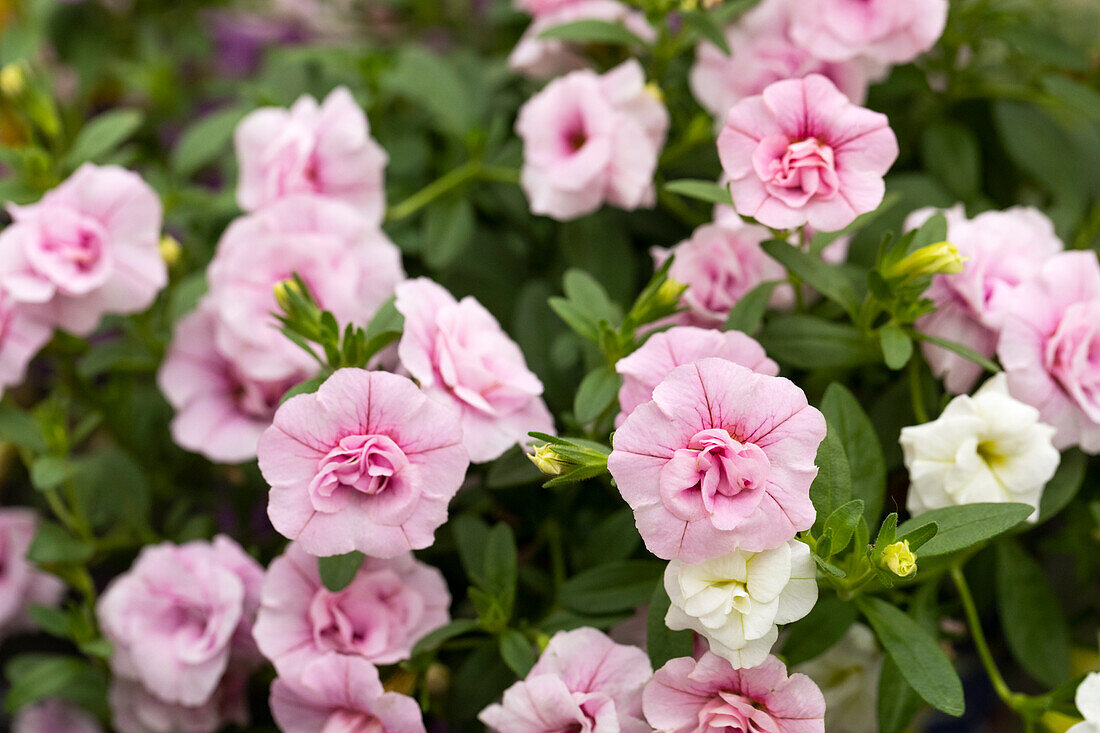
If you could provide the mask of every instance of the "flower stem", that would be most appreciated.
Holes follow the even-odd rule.
[[[930,421],[928,413],[924,404],[924,400],[921,387],[920,374],[920,362],[916,355],[910,356],[909,367],[909,384],[912,407],[917,421],[920,424],[926,423]]]
[[[480,178],[486,180],[509,183],[517,183],[519,179],[516,170],[500,166],[485,166],[481,160],[472,160],[450,171],[402,201],[389,208],[386,217],[388,221],[396,221],[409,217],[438,198],[468,181]]]

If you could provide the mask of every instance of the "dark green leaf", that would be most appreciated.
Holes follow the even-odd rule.
[[[592,19],[586,19],[563,24],[552,27],[542,32],[538,37],[544,39],[556,39],[579,43],[600,43],[646,47],[648,44],[621,24],[612,22]]]
[[[818,467],[818,472],[810,488],[810,497],[817,512],[818,521],[814,524],[820,531],[827,517],[850,500],[852,488],[849,463],[836,430],[830,425],[825,438],[818,447],[815,463]]]
[[[414,646],[410,656],[414,657],[422,653],[433,651],[447,641],[458,636],[465,634],[478,628],[478,623],[475,619],[456,619],[445,625],[435,629],[419,639]]]
[[[782,645],[781,652],[788,666],[794,666],[817,657],[842,638],[857,616],[855,607],[850,603],[843,602],[834,595],[830,594],[821,596],[809,614],[798,621],[785,627],[786,638]]]
[[[26,449],[35,453],[45,452],[48,448],[39,423],[28,413],[9,403],[2,403],[0,407],[0,439]]]
[[[767,254],[824,296],[837,303],[853,316],[858,304],[852,284],[838,267],[827,264],[818,257],[806,253],[799,248],[780,240],[768,240],[761,245]]]
[[[693,655],[693,632],[686,630],[673,631],[666,626],[664,619],[671,604],[663,585],[663,580],[659,579],[652,593],[647,613],[646,647],[653,669],[658,669],[671,659]]]
[[[458,515],[450,520],[447,525],[453,532],[462,566],[471,582],[480,586],[485,586],[485,554],[489,533],[489,528],[486,523],[476,516],[467,513]]]
[[[27,614],[36,626],[44,632],[57,637],[66,639],[71,637],[71,630],[69,616],[63,609],[39,605],[32,605],[27,608]]]
[[[580,424],[588,424],[601,415],[615,400],[622,382],[621,376],[610,366],[604,366],[589,372],[582,381],[578,388],[574,402],[574,416]]]
[[[759,336],[759,340],[770,356],[781,362],[797,368],[812,369],[827,369],[848,368],[881,362],[881,352],[877,343],[868,339],[856,328],[848,324],[829,321],[814,316],[790,315],[776,318],[770,321]]]
[[[912,335],[916,340],[930,343],[953,352],[981,366],[992,373],[996,373],[1001,370],[993,361],[974,350],[962,344],[915,330]]]
[[[72,563],[84,563],[92,557],[94,550],[92,546],[74,537],[63,527],[51,521],[44,520],[39,523],[38,529],[27,552],[27,559],[37,563],[49,564]]]
[[[666,183],[664,187],[666,191],[686,197],[700,200],[708,203],[732,205],[732,201],[728,188],[717,183],[703,180],[684,179]]]
[[[512,671],[520,678],[524,678],[535,664],[537,657],[534,649],[531,644],[523,634],[513,629],[506,629],[499,637],[499,646],[501,657]]]
[[[852,496],[864,501],[864,516],[870,526],[875,526],[881,513],[885,494],[886,473],[883,453],[873,425],[853,394],[839,383],[832,383],[826,390],[820,407],[830,427],[834,429],[848,459],[850,465],[857,467],[851,474]]]
[[[280,400],[280,405],[295,396],[302,394],[314,394],[329,376],[323,374],[306,380],[304,380],[293,386],[284,393]]]
[[[248,110],[242,107],[233,106],[207,115],[186,129],[181,135],[172,152],[171,159],[172,168],[177,175],[185,177],[209,164],[217,161],[231,142],[236,125]]]
[[[474,123],[477,117],[476,98],[454,65],[420,45],[410,44],[402,47],[397,56],[395,65],[381,76],[383,86],[389,91],[411,100],[432,114],[442,129],[454,135],[464,134]]]
[[[922,525],[936,523],[939,531],[921,550],[918,557],[925,558],[948,554],[963,549],[992,538],[1019,524],[1032,513],[1033,507],[1020,503],[977,503],[931,510],[907,521],[898,528],[898,538],[903,537]]]
[[[1069,504],[1079,491],[1084,481],[1087,464],[1087,457],[1078,449],[1070,449],[1062,454],[1061,462],[1055,474],[1047,484],[1041,498],[1038,522],[1043,522],[1056,515]]]
[[[508,488],[543,481],[543,475],[532,463],[527,454],[520,447],[514,447],[490,464],[485,483],[488,488],[495,489]]]
[[[981,159],[979,142],[974,132],[967,126],[953,122],[938,122],[927,128],[921,139],[921,157],[925,167],[934,174],[949,189],[961,199],[970,199],[981,191]]]
[[[500,522],[491,528],[486,539],[484,562],[484,589],[500,600],[506,618],[510,617],[514,601],[518,569],[516,544],[512,529],[507,523]]]
[[[563,289],[567,298],[590,315],[593,321],[598,322],[602,319],[614,324],[622,317],[621,308],[611,300],[603,286],[594,277],[584,270],[571,268],[563,275]]]
[[[630,610],[646,602],[652,594],[653,585],[664,571],[664,562],[648,560],[619,560],[600,565],[580,573],[567,580],[561,587],[558,600],[561,605],[580,613],[597,615]]]
[[[110,153],[134,134],[141,126],[144,120],[144,115],[140,110],[122,109],[115,109],[103,113],[86,123],[77,136],[64,159],[65,166],[75,167],[84,162],[95,160]]]
[[[1008,645],[1014,657],[1031,676],[1047,687],[1054,687],[1066,681],[1070,673],[1070,634],[1064,613],[1043,569],[1018,544],[1007,538],[997,543],[996,587],[997,607]]]
[[[428,208],[425,217],[425,229],[422,256],[426,264],[433,269],[442,269],[452,264],[467,248],[472,241],[475,229],[475,222],[473,206],[469,199],[456,197],[439,202]]]
[[[921,698],[905,680],[897,666],[890,657],[885,657],[882,662],[878,690],[877,711],[880,733],[902,733],[907,730],[912,719],[923,706]]]
[[[713,15],[703,10],[692,10],[682,13],[682,17],[688,26],[701,36],[719,48],[727,56],[731,54],[731,50],[722,27]]]
[[[825,522],[823,531],[831,534],[831,538],[829,555],[834,555],[846,548],[851,541],[858,524],[862,519],[864,508],[863,500],[855,499],[839,506],[829,515]]]
[[[66,458],[57,456],[47,455],[37,458],[31,466],[30,475],[32,483],[39,491],[46,491],[54,489],[72,477],[74,470],[72,463]]]
[[[777,281],[765,281],[754,287],[740,298],[730,311],[723,330],[737,330],[750,335],[754,335],[760,326],[774,290],[781,283]]]
[[[573,556],[576,565],[580,567],[589,567],[613,560],[627,559],[639,545],[641,539],[636,529],[633,511],[627,506],[610,514],[582,536],[581,543],[576,547]]]
[[[83,379],[90,379],[110,371],[143,372],[154,372],[159,364],[157,356],[153,354],[142,344],[126,339],[118,339],[95,344],[77,363],[77,372]]]
[[[909,335],[902,329],[895,325],[886,325],[879,330],[880,344],[885,362],[890,369],[897,370],[903,368],[909,361],[913,352],[913,342]]]
[[[96,700],[97,695],[101,706],[106,696],[106,680],[104,675],[93,668],[84,660],[77,657],[48,654],[26,654],[14,658],[5,666],[5,675],[11,684],[5,699],[5,712],[11,713],[20,708],[51,697],[61,697],[74,702],[82,703]]]
[[[939,530],[937,522],[930,522],[916,527],[902,535],[896,537],[895,542],[899,542],[904,541],[909,543],[909,549],[914,552],[919,550],[935,537]]]
[[[362,552],[353,551],[342,555],[318,558],[318,568],[322,582],[329,591],[336,592],[343,590],[351,583],[362,566],[365,556]]]

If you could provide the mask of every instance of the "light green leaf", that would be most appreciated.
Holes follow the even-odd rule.
[[[354,551],[342,555],[318,558],[318,567],[321,580],[324,585],[329,591],[337,592],[347,587],[352,581],[362,566],[365,556],[362,552]]]
[[[700,200],[708,203],[721,204],[732,206],[732,201],[728,188],[719,184],[710,181],[690,179],[683,179],[666,183],[664,187],[666,191],[686,197]]]
[[[855,292],[852,284],[839,268],[826,263],[818,257],[805,253],[801,249],[781,240],[767,240],[761,246],[767,254],[824,296],[840,305],[853,317],[858,304]]]
[[[943,555],[961,550],[992,538],[1016,526],[1032,513],[1033,507],[1020,503],[976,503],[931,510],[907,521],[898,527],[897,535],[900,539],[923,525],[934,523],[938,525],[938,532],[927,544],[920,548],[919,559]]]
[[[830,425],[825,438],[818,447],[815,462],[819,470],[809,490],[810,497],[817,512],[818,521],[814,524],[819,533],[828,517],[841,506],[849,502],[852,488],[849,462],[836,430]]]
[[[86,161],[92,161],[107,155],[132,136],[141,126],[144,120],[144,115],[140,110],[116,109],[101,114],[86,123],[77,136],[72,146],[64,158],[64,164],[68,167],[75,167]]]
[[[834,382],[826,389],[820,408],[830,427],[834,428],[851,466],[856,468],[851,473],[852,496],[864,501],[864,516],[870,527],[875,525],[881,513],[885,494],[886,472],[883,452],[873,425],[856,398],[846,387]]]
[[[902,329],[895,325],[885,325],[879,331],[881,348],[886,365],[893,370],[901,370],[909,361],[913,352],[913,342],[909,335]]]
[[[172,170],[179,176],[185,177],[217,160],[232,141],[235,127],[248,110],[238,105],[210,113],[186,129],[181,135],[172,152],[171,159]]]
[[[574,416],[580,424],[588,424],[601,415],[615,400],[622,382],[622,377],[610,366],[604,366],[589,372],[582,381],[578,388],[574,403]]]
[[[502,658],[511,670],[520,678],[524,678],[535,664],[537,657],[534,648],[524,635],[515,629],[505,629],[499,637],[499,647]]]
[[[646,42],[621,24],[612,22],[592,19],[586,19],[554,26],[542,32],[538,37],[544,39],[556,39],[578,43],[600,43],[646,47],[649,46]]]

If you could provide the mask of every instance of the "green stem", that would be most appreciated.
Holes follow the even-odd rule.
[[[410,196],[403,201],[391,207],[387,213],[387,220],[392,221],[400,220],[410,216],[439,197],[468,181],[473,179],[483,172],[483,164],[478,160],[472,160],[442,176]],[[494,173],[499,175],[499,169],[493,168]]]
[[[910,357],[909,368],[909,382],[910,394],[913,410],[918,423],[921,424],[929,422],[930,418],[925,406],[922,392],[920,376],[920,361],[914,355]]]

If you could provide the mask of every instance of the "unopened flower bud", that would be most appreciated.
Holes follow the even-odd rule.
[[[664,102],[665,97],[663,91],[656,82],[648,82],[644,88],[647,93],[659,102]]]
[[[396,671],[384,681],[383,686],[386,691],[395,692],[406,695],[410,695],[414,692],[416,684],[416,674],[410,671],[400,669]]]
[[[655,300],[661,305],[666,306],[670,306],[678,304],[683,293],[687,289],[688,285],[673,279],[669,278],[658,288]]]
[[[887,275],[892,277],[901,276],[919,277],[924,275],[945,274],[956,274],[962,272],[964,262],[968,259],[960,255],[957,247],[951,242],[944,241],[923,247],[909,254],[888,269]]]
[[[540,655],[544,652],[550,642],[550,636],[542,632],[537,632],[535,641]]]
[[[13,62],[4,66],[0,71],[0,93],[9,98],[16,98],[22,95],[26,87],[26,72],[20,62]]]
[[[529,458],[540,471],[547,475],[556,476],[561,474],[567,465],[554,451],[551,445],[545,444],[535,448],[533,454],[527,454]]]
[[[159,250],[162,258],[170,268],[178,264],[182,254],[182,249],[180,243],[173,237],[169,235],[164,235],[159,242]]]
[[[431,696],[441,696],[445,694],[449,688],[450,684],[450,671],[446,666],[438,662],[435,662],[430,665],[425,674],[425,686]]]
[[[900,577],[906,577],[915,573],[917,569],[917,555],[909,549],[908,539],[891,544],[883,550],[883,562],[891,572]]]
[[[301,290],[297,283],[292,279],[287,278],[278,282],[274,286],[274,293],[278,306],[285,312],[291,311],[291,294],[300,294]]]

